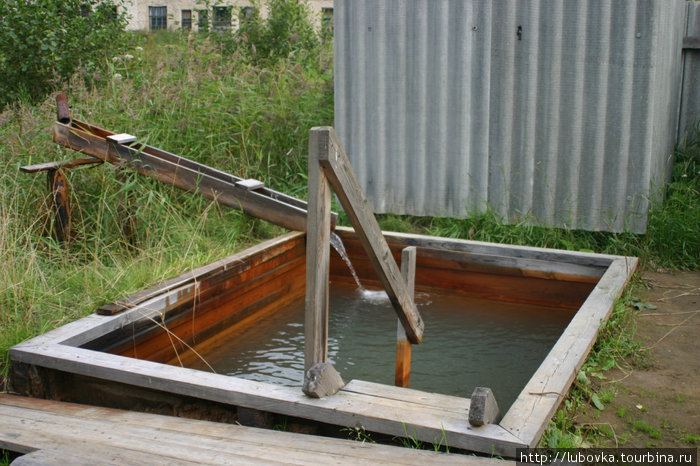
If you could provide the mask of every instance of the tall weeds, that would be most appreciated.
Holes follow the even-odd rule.
[[[0,113],[0,277],[0,376],[7,373],[7,349],[18,342],[91,312],[98,306],[135,292],[147,286],[228,255],[251,244],[280,233],[281,229],[195,195],[138,175],[116,172],[112,166],[104,165],[70,170],[68,177],[72,193],[74,239],[66,249],[50,237],[52,217],[48,209],[45,175],[19,173],[22,165],[79,157],[78,153],[52,145],[50,128],[55,115],[53,96],[36,105],[20,102]],[[314,61],[297,62],[292,56],[259,66],[237,55],[223,56],[215,43],[205,36],[193,37],[171,33],[147,36],[134,34],[129,52],[110,59],[98,87],[76,75],[65,89],[74,117],[119,132],[127,132],[152,145],[244,177],[260,178],[269,186],[305,197],[308,130],[313,125],[330,125],[332,118],[332,48],[318,49]],[[132,217],[135,234],[127,236],[122,226]]]

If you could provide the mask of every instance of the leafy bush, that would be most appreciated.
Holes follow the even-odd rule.
[[[257,1],[253,2],[254,7],[250,16],[246,18],[239,18],[240,26],[235,35],[234,46],[252,61],[257,62],[288,58],[292,55],[313,50],[319,43],[319,38],[314,29],[306,2],[297,0],[270,0],[265,4],[269,10],[267,18],[263,18],[261,14],[261,4]]]
[[[83,71],[88,77],[92,77],[92,73],[105,67],[109,55],[119,50],[125,39],[123,31],[127,21],[121,0],[3,0],[0,4],[0,108],[21,98],[37,101],[59,84],[66,81],[77,71]]]

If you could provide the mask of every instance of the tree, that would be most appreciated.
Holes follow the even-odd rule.
[[[95,71],[105,69],[109,56],[121,51],[126,42],[124,29],[128,21],[121,0],[1,0],[0,5],[0,108],[23,97],[36,102],[58,85],[67,81],[77,71],[83,71],[89,80]]]
[[[320,43],[310,18],[310,12],[306,3],[298,0],[270,0],[266,4],[269,9],[268,17],[264,20],[260,14],[260,5],[255,2],[253,12],[249,17],[241,19],[239,28],[237,32],[237,41],[240,47],[255,61],[282,58],[287,58],[292,54],[314,49]]]

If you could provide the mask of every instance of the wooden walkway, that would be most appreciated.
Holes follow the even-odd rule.
[[[24,454],[12,463],[22,465],[73,464],[77,465],[112,464],[304,464],[416,464],[505,465],[504,461],[456,454],[448,454],[262,429],[105,408],[9,395],[0,393],[0,448]]]

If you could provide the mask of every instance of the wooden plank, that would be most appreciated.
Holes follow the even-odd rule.
[[[225,276],[229,273],[234,274],[270,260],[281,252],[297,247],[306,234],[299,232],[290,232],[259,244],[215,262],[198,268],[132,296],[139,296],[137,304],[127,312],[113,316],[101,316],[96,314],[71,322],[32,339],[32,344],[58,343],[66,345],[82,346],[112,331],[131,324],[136,321],[148,318],[149,308],[162,309],[166,300],[176,301],[179,293],[197,281],[203,281],[206,277]],[[28,342],[16,345],[20,347]]]
[[[356,178],[351,166],[337,135],[332,127],[313,127],[310,133],[316,133],[320,150],[318,158],[331,185],[349,217],[391,302],[393,307],[402,323],[410,342],[416,344],[420,343],[423,334],[424,324],[412,298],[407,292],[406,285],[395,262],[392,257],[391,252],[375,218],[370,205]]]
[[[187,319],[183,319],[177,327],[169,327],[169,334],[176,335],[185,342],[196,349],[198,353],[206,352],[203,346],[209,346],[208,340],[219,341],[223,338],[230,337],[235,338],[235,331],[241,331],[283,306],[302,297],[304,293],[304,277],[297,272],[291,271],[267,282],[254,293],[246,293],[234,301],[221,304],[205,313],[200,314],[196,309],[190,316],[189,322],[203,320],[193,325],[187,325]],[[146,357],[150,360],[163,361],[175,356],[162,356],[172,354],[172,347],[181,348],[182,343],[172,344],[167,334],[163,332],[158,339],[151,339],[144,343],[138,345],[132,350],[138,352],[138,357],[142,358]]]
[[[263,451],[256,454],[258,458],[265,457],[273,461],[283,455],[291,462],[304,458],[314,464],[344,463],[385,464],[504,464],[495,460],[459,455],[448,455],[434,452],[306,435],[244,427],[240,426],[104,408],[100,408],[52,401],[0,395],[0,412],[13,407],[22,409],[11,413],[16,418],[19,412],[28,413],[29,420],[47,419],[50,424],[43,429],[34,423],[29,430],[22,426],[21,433],[28,431],[37,435],[42,440],[33,440],[35,445],[46,443],[41,434],[62,418],[66,424],[76,424],[80,430],[100,425],[120,425],[120,439],[113,441],[106,436],[114,436],[115,432],[110,427],[105,434],[98,437],[91,433],[94,444],[106,448],[108,453],[117,445],[122,445],[138,434],[154,436],[149,447],[138,441],[137,445],[154,450],[160,448],[163,443],[189,436],[184,445],[211,448],[223,443],[224,460],[232,461],[239,451],[244,455],[256,448]],[[85,451],[74,447],[72,451]],[[127,448],[135,448],[132,443]],[[56,437],[61,440],[60,434]]]
[[[342,426],[359,427],[396,436],[410,435],[421,441],[436,442],[442,441],[450,446],[500,455],[511,455],[524,444],[516,437],[498,426],[489,425],[479,429],[470,429],[466,418],[460,413],[451,413],[445,409],[425,407],[395,400],[341,391],[334,396],[320,399],[308,398],[296,389],[144,361],[61,345],[24,346],[11,348],[12,360],[73,373],[189,396],[319,421]]]
[[[351,380],[343,389],[344,392],[361,394],[379,398],[387,399],[444,410],[459,417],[468,417],[470,402],[470,398],[428,392],[402,387],[398,387],[360,380]]]
[[[395,385],[401,387],[409,387],[410,383],[411,357],[412,348],[400,319],[397,326],[397,345],[396,356],[395,379]],[[416,255],[416,248],[412,246],[402,249],[401,272],[402,276],[406,283],[408,292],[411,297],[414,297],[415,285]]]
[[[583,283],[597,283],[607,267],[596,267],[541,260],[484,254],[441,248],[417,246],[419,254],[418,266],[482,273],[521,277],[543,278],[542,279]],[[364,249],[357,238],[343,235],[343,241],[350,256],[357,255],[365,256]],[[399,259],[401,249],[408,246],[391,242],[389,246],[395,259]]]
[[[20,171],[27,173],[34,173],[42,171],[54,170],[60,168],[64,168],[69,169],[84,165],[99,164],[103,163],[103,161],[99,159],[91,157],[86,158],[81,158],[63,161],[56,161],[20,167]]]
[[[238,312],[242,317],[234,323],[230,324],[224,320],[222,324],[223,330],[217,329],[209,335],[204,333],[193,347],[194,351],[187,351],[179,355],[179,360],[173,359],[166,363],[177,365],[181,363],[186,367],[201,356],[226,341],[236,337],[243,331],[250,328],[258,322],[276,313],[281,308],[304,298],[303,274],[300,279],[298,275],[294,277],[278,291],[272,293],[270,298],[263,299],[255,304],[243,309]],[[296,282],[302,282],[297,286]]]
[[[284,293],[293,293],[298,288],[303,289],[303,279],[295,279],[294,264],[304,264],[301,259],[288,265],[281,273],[275,269],[247,287],[240,287],[232,293],[224,292],[205,301],[193,300],[194,296],[189,296],[181,302],[171,304],[178,309],[171,311],[165,310],[165,318],[158,317],[157,323],[164,321],[167,332],[153,322],[148,315],[131,324],[132,328],[120,333],[118,343],[108,347],[108,340],[90,344],[87,349],[97,349],[130,356],[150,359],[149,355],[161,348],[171,346],[169,335],[175,335],[189,344],[200,341],[228,324],[229,325],[255,311],[256,303],[265,304],[272,295],[279,297]],[[171,312],[176,314],[172,317],[167,316]],[[129,335],[125,340],[124,334]]]
[[[309,134],[308,179],[308,208],[307,227],[305,320],[305,375],[316,364],[327,362],[328,352],[329,274],[330,260],[330,241],[331,225],[330,221],[331,203],[331,190],[329,182],[320,164],[321,153],[328,151],[328,140],[313,127]]]
[[[250,215],[261,218],[293,230],[305,231],[306,225],[306,211],[294,205],[282,202],[265,195],[260,191],[249,191],[232,183],[210,175],[199,167],[189,168],[178,162],[171,162],[138,149],[138,144],[131,146],[110,143],[96,135],[56,122],[54,126],[54,142],[120,166],[126,166],[145,176],[149,176],[187,191],[201,195],[224,205],[242,210]]]
[[[518,258],[526,258],[607,268],[618,256],[576,251],[570,251],[546,248],[483,242],[479,241],[440,237],[407,233],[389,232],[383,232],[387,242],[399,244],[401,248],[412,245],[418,246],[458,250],[489,255],[508,256]],[[342,238],[347,235],[355,234],[353,229],[348,227],[337,227],[336,232]]]
[[[70,109],[67,101],[67,97],[64,93],[60,93],[56,95],[57,111],[57,120],[65,124],[70,123],[71,119]]]
[[[449,293],[472,297],[519,304],[526,304],[574,310],[579,308],[594,288],[593,284],[576,282],[558,281],[527,277],[480,273],[450,269],[429,268],[423,265],[419,255],[417,262],[416,279],[416,289],[421,291]],[[368,258],[355,256],[350,257],[357,273],[364,284],[371,287],[381,285]],[[339,260],[331,257],[331,276],[335,279],[352,280],[346,271],[347,267]]]
[[[169,465],[192,466],[191,462],[185,461],[159,454],[132,450],[122,447],[114,447],[104,444],[91,444],[87,442],[74,439],[57,444],[55,437],[52,437],[36,432],[40,429],[35,429],[28,433],[23,432],[17,433],[18,437],[29,443],[47,445],[40,450],[33,451],[17,458],[10,465],[15,466],[62,466],[66,465],[77,466],[111,465],[116,466],[144,464],[155,465],[167,463]],[[66,420],[68,426],[70,420]]]
[[[178,165],[192,169],[233,184],[242,180],[242,178],[196,162],[161,149],[143,144],[137,144],[133,146],[140,151],[174,163]],[[267,188],[263,188],[258,191],[271,198],[300,208],[306,210],[306,202],[289,195]],[[83,122],[77,121],[73,121],[73,126],[84,131],[95,135],[104,138],[114,133],[100,127]],[[337,213],[332,213],[332,222],[334,226],[337,219]]]
[[[621,294],[637,266],[638,260],[634,258],[620,258],[613,262],[589,297],[567,327],[544,361],[499,424],[532,447],[537,444],[549,420],[565,395],[594,343],[600,328],[609,317],[615,301]]]
[[[47,171],[47,182],[50,193],[50,201],[52,210],[54,214],[54,235],[58,242],[70,242],[72,238],[71,225],[71,199],[68,181],[62,169],[57,169]]]
[[[110,458],[111,454],[103,451],[101,455],[88,457],[87,452],[83,451],[76,455],[73,448],[68,450],[52,449],[45,449],[33,451],[16,458],[11,464],[14,466],[36,466],[59,465],[69,464],[72,466],[92,466],[96,464],[110,464],[104,457]]]
[[[255,267],[277,255],[281,248],[285,251],[294,247],[296,241],[301,241],[301,234],[292,232],[270,240],[265,241],[233,255],[210,264],[201,267],[121,299],[116,302],[102,306],[98,309],[98,313],[104,315],[112,315],[134,307],[141,303],[162,293],[196,280],[200,281],[211,275],[227,273],[241,274],[243,268],[247,269]]]
[[[3,417],[3,437],[9,437],[9,431],[24,438],[24,443],[37,442],[42,448],[59,446],[77,452],[87,448],[89,458],[94,456],[94,446],[107,446],[106,450],[112,453],[120,452],[115,460],[132,461],[142,455],[161,464],[173,462],[177,464],[220,464],[224,462],[235,464],[264,464],[269,461],[278,464],[284,464],[286,455],[289,464],[302,464],[310,455],[306,454],[296,455],[294,451],[268,450],[262,449],[260,445],[249,445],[243,442],[231,443],[212,437],[187,435],[174,432],[163,435],[159,430],[139,425],[124,426],[107,420],[79,418],[71,418],[47,411],[22,409],[5,406],[0,406]]]
[[[300,288],[303,294],[304,282],[303,277],[298,280],[299,270],[305,267],[304,257],[298,257],[281,262],[269,261],[215,286],[209,286],[206,280],[200,281],[196,295],[184,296],[173,304],[176,308],[166,311],[162,319],[170,332],[190,343],[193,337],[196,342],[213,334],[207,329],[229,325],[253,311],[258,300],[263,301],[273,294],[279,296],[281,292],[298,294],[296,288]],[[116,334],[108,334],[83,346],[89,349],[97,349],[119,354],[132,355],[130,351],[137,347],[142,350],[149,346],[156,348],[169,341],[163,330],[155,326],[148,317],[132,323],[130,327]]]
[[[608,265],[602,266],[581,265],[577,264],[547,260],[515,257],[506,255],[498,255],[496,250],[488,254],[482,252],[476,253],[468,250],[452,249],[448,247],[423,246],[414,241],[412,245],[418,248],[418,262],[436,267],[487,273],[496,273],[502,275],[522,276],[554,280],[593,283],[597,281],[605,271]],[[365,255],[364,250],[359,240],[353,232],[340,232],[345,227],[338,227],[337,231],[345,244],[349,255]],[[399,241],[387,241],[394,257],[398,262],[401,250],[409,245]],[[391,238],[391,232],[383,232],[386,238]]]

